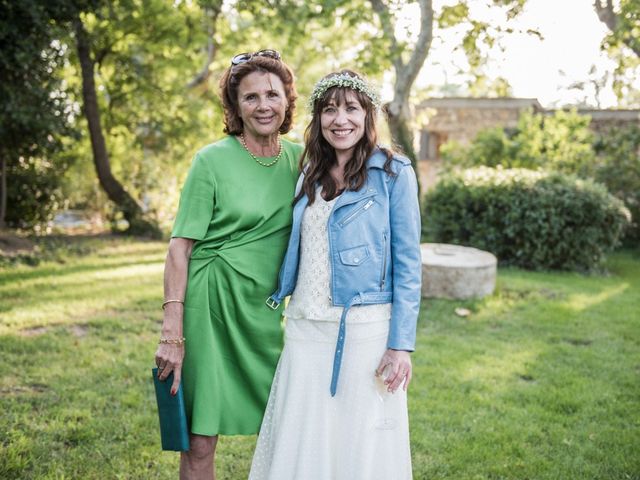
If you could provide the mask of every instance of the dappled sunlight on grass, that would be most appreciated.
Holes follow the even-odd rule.
[[[159,262],[155,259],[150,260],[138,262],[116,263],[112,265],[97,265],[88,269],[78,269],[70,268],[66,271],[62,271],[53,277],[37,278],[15,281],[0,287],[0,294],[7,294],[9,297],[13,292],[20,291],[31,288],[49,288],[56,289],[60,287],[74,287],[88,283],[97,280],[114,280],[119,278],[138,277],[143,278],[148,275],[156,275],[163,272],[163,263]]]
[[[638,383],[640,368],[640,260],[623,253],[615,256],[609,276],[500,269],[496,293],[481,300],[424,300],[421,311],[416,350],[411,356],[415,375],[409,390],[412,459],[415,479],[542,480],[601,478],[636,478],[640,463],[634,449],[640,443]],[[0,432],[6,433],[0,441],[0,478],[48,479],[59,478],[176,478],[178,456],[161,452],[150,372],[162,317],[162,269],[166,244],[111,239],[91,242],[90,254],[66,254],[62,262],[46,261],[35,267],[19,265],[0,270],[0,405]],[[218,473],[221,479],[246,478],[256,436],[233,436],[220,438]],[[455,315],[457,306],[470,310],[469,316]]]
[[[86,272],[61,276],[56,278],[52,284],[58,286],[72,286],[97,280],[110,280],[125,279],[133,277],[145,278],[150,275],[155,277],[163,272],[163,263],[153,261],[153,263],[140,262],[122,266],[116,266],[106,269],[98,269]],[[33,281],[32,286],[36,286],[37,282]]]
[[[164,257],[168,243],[158,242],[135,242],[131,243],[117,243],[101,248],[98,254],[103,257],[135,255],[135,258],[143,258],[145,253],[157,255],[159,253]]]
[[[17,305],[7,311],[1,312],[0,335],[10,333],[16,333],[20,330],[28,328],[83,322],[98,316],[117,316],[119,311],[132,299],[139,301],[156,298],[160,301],[162,293],[161,277],[154,278],[148,277],[143,280],[136,276],[131,283],[125,286],[129,291],[121,290],[123,284],[108,286],[97,284],[86,284],[75,288],[72,295],[57,295],[55,301],[51,300],[51,291],[37,300],[33,300],[25,304]],[[136,289],[149,289],[153,292],[136,293]]]
[[[563,303],[563,305],[576,312],[580,312],[611,300],[615,297],[623,294],[630,286],[628,283],[623,283],[608,287],[603,287],[601,291],[597,293],[576,293],[569,296]]]
[[[534,362],[540,352],[539,348],[534,350],[529,346],[525,349],[517,345],[509,345],[497,350],[492,350],[482,354],[474,356],[468,360],[465,366],[460,365],[461,377],[461,381],[469,381],[476,382],[484,388],[491,387],[492,390],[505,387],[517,380],[521,376],[525,376],[529,365]]]
[[[162,293],[162,277],[165,245],[158,242],[136,242],[110,239],[101,241],[93,239],[86,241],[92,248],[92,254],[64,258],[64,263],[48,262],[36,267],[20,266],[0,270],[0,334],[38,335],[45,333],[48,327],[88,322],[97,317],[116,317],[134,301],[138,303],[153,299],[160,301]]]

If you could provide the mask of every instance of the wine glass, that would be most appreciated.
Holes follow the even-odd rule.
[[[392,393],[388,391],[388,386],[385,382],[391,374],[391,365],[387,364],[380,375],[374,372],[374,380],[375,392],[379,401],[381,402],[382,406],[381,410],[382,416],[375,420],[375,428],[381,430],[393,430],[396,426],[396,420],[390,417],[388,413],[389,413],[388,401]]]

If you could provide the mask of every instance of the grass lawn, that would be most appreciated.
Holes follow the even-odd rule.
[[[610,256],[607,276],[584,276],[568,273],[535,273],[512,269],[501,269],[496,294],[480,301],[424,301],[418,330],[418,348],[413,357],[415,374],[410,393],[411,436],[415,479],[559,479],[640,479],[640,256],[630,251]],[[0,268],[0,479],[177,479],[178,455],[161,451],[150,371],[159,331],[164,243],[105,238],[58,244],[59,254],[36,266],[6,265]],[[246,478],[256,437],[225,437],[219,442],[218,478],[234,480]],[[473,313],[464,319],[453,314],[456,307],[465,306]]]

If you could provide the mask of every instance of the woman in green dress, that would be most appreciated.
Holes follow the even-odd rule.
[[[291,129],[296,94],[292,72],[274,49],[235,55],[220,82],[225,118],[226,137],[201,149],[196,153],[183,188],[166,260],[164,282],[164,317],[160,342],[155,358],[161,381],[174,372],[173,395],[182,381],[190,433],[190,450],[181,454],[180,479],[215,479],[214,456],[218,435],[253,434],[258,432],[282,344],[281,309],[265,310],[264,299],[277,287],[277,274],[287,244],[291,221],[291,206],[302,147],[279,137]]]

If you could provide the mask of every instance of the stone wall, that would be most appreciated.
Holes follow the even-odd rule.
[[[590,128],[597,133],[606,133],[608,130],[618,128],[624,128],[633,124],[640,126],[640,110],[603,110],[581,109],[577,112],[591,117]]]
[[[417,117],[427,118],[417,136],[419,163],[419,175],[422,188],[427,189],[436,183],[438,172],[441,168],[440,148],[449,141],[455,141],[464,145],[470,143],[480,131],[492,127],[515,128],[522,112],[529,109],[549,115],[554,114],[555,110],[544,110],[536,99],[530,98],[466,98],[451,97],[428,99],[416,107]],[[598,133],[605,132],[612,128],[619,128],[632,124],[640,125],[640,110],[590,110],[584,109],[577,112],[591,116],[591,128]]]
[[[544,110],[536,99],[508,98],[456,98],[435,98],[427,100],[417,107],[418,114],[424,112],[427,119],[419,133],[419,156],[421,160],[440,160],[440,147],[448,141],[456,141],[462,144],[469,144],[481,130],[492,127],[515,128],[522,112],[528,109],[550,115],[554,114],[556,110]],[[618,128],[634,123],[640,126],[640,110],[612,110],[578,109],[579,113],[591,116],[591,128],[596,132],[600,133],[612,128]]]
[[[534,99],[496,98],[434,98],[423,102],[417,109],[426,113],[427,120],[420,134],[419,156],[421,160],[436,161],[440,159],[440,148],[448,141],[455,141],[467,145],[481,130],[495,126],[502,126],[508,128],[516,126],[521,113],[526,110],[542,111],[540,104]]]

